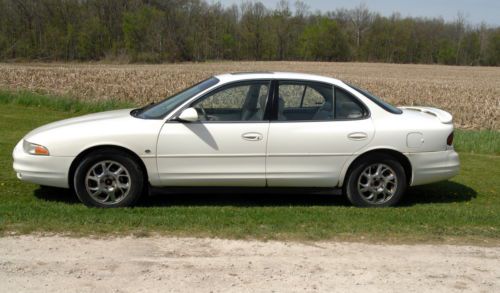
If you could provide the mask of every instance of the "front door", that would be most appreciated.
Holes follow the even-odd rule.
[[[374,133],[374,128],[367,109],[361,102],[344,90],[328,84],[296,81],[280,81],[278,87],[278,107],[277,120],[270,122],[268,147],[267,170],[267,184],[272,187],[279,186],[330,187],[337,186],[341,170],[348,159],[357,151],[368,144]]]
[[[162,185],[167,186],[266,186],[265,170],[266,148],[268,135],[269,121],[264,117],[269,94],[270,81],[250,81],[231,84],[215,90],[189,105],[198,111],[199,121],[193,122],[167,121],[159,134],[157,149],[157,160],[159,176]]]

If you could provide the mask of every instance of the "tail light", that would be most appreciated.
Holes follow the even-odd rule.
[[[452,146],[454,137],[454,132],[452,132],[447,138],[447,145]]]

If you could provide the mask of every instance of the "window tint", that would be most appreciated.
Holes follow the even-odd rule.
[[[305,90],[303,101],[301,106],[304,107],[317,107],[323,105],[325,102],[325,98],[316,90],[309,86],[307,86]]]
[[[197,110],[200,121],[256,121],[263,120],[269,91],[269,82],[265,81],[257,81],[257,82],[234,84],[224,88],[208,95],[200,100],[195,102],[192,106]]]
[[[379,106],[385,110],[391,113],[396,114],[402,114],[403,112],[402,110],[386,102],[380,98],[374,95],[367,91],[352,85],[348,84],[350,87],[362,94],[371,100]]]
[[[235,109],[242,108],[246,98],[248,92],[250,87],[248,84],[244,86],[239,86],[220,91],[203,100],[200,104],[206,109],[214,109],[218,108]]]
[[[319,83],[297,82],[283,81],[279,83],[278,92],[279,92],[278,115],[278,120],[283,121],[303,121],[312,120],[316,121],[333,120],[333,86]]]
[[[304,92],[305,85],[295,84],[280,84],[279,89],[280,98],[282,99],[286,108],[299,107],[300,107],[301,99]]]
[[[285,104],[285,108],[300,107],[316,107],[321,106],[325,102],[325,98],[316,90],[310,86],[303,84],[290,84],[282,83],[280,86],[280,94]]]
[[[356,98],[348,92],[340,88],[330,85],[321,83],[297,81],[298,82],[285,81],[281,81],[278,87],[279,96],[278,111],[278,121],[330,121],[336,119],[340,120],[361,119],[367,117],[369,113],[365,106]]]
[[[196,95],[201,92],[217,84],[220,81],[216,78],[212,77],[178,93],[168,98],[161,102],[138,109],[134,110],[135,116],[139,118],[148,119],[160,119],[167,115],[171,111],[180,105]]]
[[[335,119],[343,120],[350,119],[359,119],[367,116],[368,112],[361,102],[354,97],[346,91],[340,88],[335,87]]]

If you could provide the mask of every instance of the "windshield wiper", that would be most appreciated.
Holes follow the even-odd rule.
[[[143,112],[151,107],[156,104],[154,101],[149,104],[139,108],[133,109],[130,113],[133,117],[137,117]]]
[[[137,109],[133,109],[130,113],[131,116],[136,117],[137,117],[138,114],[139,116],[139,113],[141,109],[142,108],[135,108]]]

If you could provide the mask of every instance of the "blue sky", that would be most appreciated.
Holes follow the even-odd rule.
[[[334,10],[337,8],[352,8],[359,5],[362,2],[366,4],[370,10],[386,16],[398,11],[403,17],[407,16],[432,17],[442,17],[447,21],[452,21],[456,19],[459,12],[463,14],[468,22],[472,24],[479,24],[483,21],[488,24],[497,26],[500,25],[500,0],[412,0],[366,0],[362,1],[352,0],[334,0],[330,1],[320,0],[313,0],[305,1],[311,9],[311,11],[321,10],[322,11]],[[209,0],[206,2],[220,2],[224,5],[236,4],[240,4],[243,0]],[[269,8],[275,8],[279,0],[260,0]],[[295,0],[288,0],[292,8]]]

